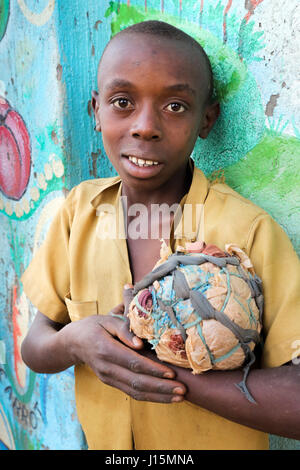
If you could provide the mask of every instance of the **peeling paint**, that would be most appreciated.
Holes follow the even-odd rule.
[[[266,107],[265,114],[270,117],[273,116],[274,110],[277,104],[277,101],[280,95],[279,93],[271,95],[270,99],[267,104]]]
[[[58,81],[60,81],[62,77],[62,67],[59,63],[56,68],[57,72],[56,76]]]
[[[98,26],[103,22],[101,20],[97,20],[94,25],[94,30],[95,28],[98,32]]]

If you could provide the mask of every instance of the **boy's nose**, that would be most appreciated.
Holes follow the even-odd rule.
[[[156,111],[154,110],[152,105],[143,107],[135,116],[135,119],[133,120],[130,132],[133,137],[136,138],[148,140],[160,140],[162,136],[162,132],[159,118]]]

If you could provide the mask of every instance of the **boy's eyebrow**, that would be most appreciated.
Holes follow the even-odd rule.
[[[110,82],[105,86],[105,89],[109,90],[113,90],[117,88],[132,88],[134,85],[130,82],[126,80],[117,78]]]
[[[172,91],[185,91],[195,96],[196,95],[196,91],[188,84],[184,83],[182,84],[177,84],[171,85],[167,87],[167,90]]]
[[[134,84],[126,80],[117,78],[109,82],[105,87],[106,89],[112,91],[115,89],[122,88],[134,88]],[[180,83],[172,85],[166,87],[166,91],[185,91],[194,96],[196,95],[196,92],[189,84],[185,83]]]

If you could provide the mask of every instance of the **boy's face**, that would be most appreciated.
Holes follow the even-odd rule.
[[[103,143],[107,155],[120,176],[124,184],[136,189],[153,190],[160,188],[167,183],[176,183],[176,178],[181,178],[185,171],[187,162],[198,136],[206,138],[218,114],[218,109],[216,105],[205,106],[209,83],[207,70],[203,58],[182,42],[140,34],[117,37],[108,47],[102,59],[99,71],[99,95],[94,92],[92,101],[96,119],[96,128],[102,132]]]

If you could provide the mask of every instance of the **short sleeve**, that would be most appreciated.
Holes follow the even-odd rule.
[[[64,301],[65,296],[69,293],[70,287],[69,241],[73,212],[74,187],[69,194],[66,199],[58,210],[53,219],[44,241],[41,246],[37,251],[29,265],[23,274],[21,280],[25,293],[34,306],[42,313],[51,319],[56,322],[65,324],[70,321],[66,305]]]
[[[263,325],[264,339],[264,345],[262,359],[262,367],[277,367],[292,360],[295,355],[297,345],[299,351],[300,329],[300,261],[285,231],[268,215],[259,215],[255,221],[249,235],[247,250],[253,263],[256,273],[263,281],[264,303]]]

